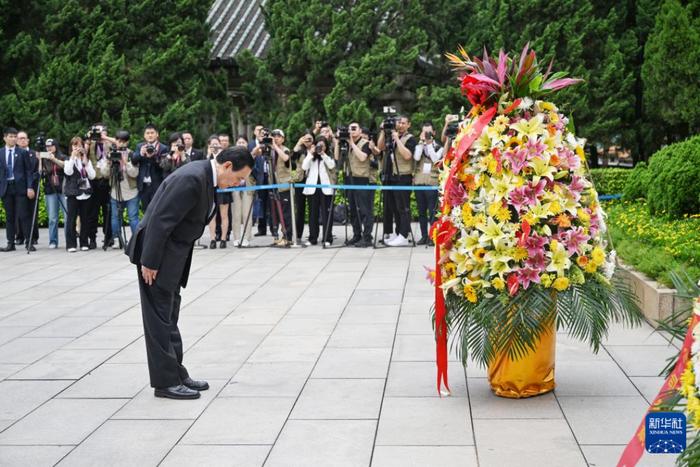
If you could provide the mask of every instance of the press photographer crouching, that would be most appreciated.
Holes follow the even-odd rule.
[[[319,233],[319,212],[323,225],[323,234],[322,243],[326,246],[330,246],[332,242],[332,226],[328,222],[334,192],[333,188],[323,188],[305,187],[303,192],[307,197],[310,205],[309,224],[309,239],[306,246],[317,245]],[[318,136],[313,152],[309,152],[303,160],[302,167],[307,176],[304,184],[313,185],[325,185],[332,184],[333,172],[336,166],[335,160],[328,155],[327,147],[328,141],[322,136]]]
[[[362,137],[361,127],[356,121],[348,126],[346,133],[344,128],[338,128],[338,144],[336,144],[335,159],[341,162],[345,167],[345,185],[369,185],[372,172],[372,165],[376,164],[368,141]],[[374,222],[373,206],[374,200],[374,190],[360,189],[362,190],[348,190],[349,206],[353,232],[353,238],[346,241],[346,245],[353,245],[357,247],[364,248],[372,246],[372,230]]]
[[[384,171],[385,177],[383,181],[386,185],[399,186],[409,186],[413,184],[414,162],[414,153],[416,145],[416,140],[408,131],[411,125],[409,117],[403,116],[392,117],[388,116],[381,125],[383,130],[379,135],[377,145],[380,150],[384,151]],[[407,246],[411,220],[410,207],[410,190],[391,190],[392,195],[388,197],[390,204],[388,208],[397,220],[398,231],[395,237],[385,240],[386,246]]]
[[[47,152],[42,155],[42,177],[44,181],[44,187],[45,201],[48,220],[49,234],[49,249],[56,249],[59,244],[58,230],[59,218],[59,209],[63,212],[64,220],[64,235],[67,240],[68,236],[68,223],[66,207],[66,199],[63,193],[63,185],[65,176],[64,171],[64,165],[67,158],[60,150],[57,140],[51,138],[46,140],[46,148]]]
[[[133,235],[139,223],[139,202],[137,178],[140,170],[132,162],[133,154],[128,147],[130,136],[129,131],[121,130],[116,135],[113,148],[110,152],[106,163],[100,166],[100,173],[109,180],[111,187],[111,229],[113,238],[118,241],[113,242],[113,248],[123,248],[126,243],[125,233],[123,231],[123,211],[126,207],[131,233]]]
[[[426,121],[422,127],[419,142],[416,146],[414,156],[416,163],[414,178],[414,186],[438,187],[438,168],[443,156],[443,149],[435,140],[435,135],[432,123]],[[429,237],[429,228],[435,220],[435,213],[438,197],[438,190],[416,190],[415,195],[418,207],[419,222],[421,231],[421,238],[416,244],[421,245],[428,245],[432,246],[433,242]]]
[[[96,172],[88,156],[82,138],[76,136],[71,139],[71,155],[64,165],[65,180],[64,193],[67,199],[68,224],[66,241],[68,252],[72,253],[77,251],[77,236],[76,227],[78,215],[81,219],[80,236],[80,246],[82,251],[87,251],[89,247],[89,233],[91,232],[90,199],[92,192],[91,180],[95,180]]]

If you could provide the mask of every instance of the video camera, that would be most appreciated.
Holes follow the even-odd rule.
[[[35,142],[35,150],[38,152],[46,152],[47,150],[45,137],[42,132],[36,137]]]
[[[396,129],[396,124],[397,120],[396,116],[397,114],[395,106],[383,106],[383,113],[384,117],[383,126],[384,131],[389,133]]]
[[[459,131],[459,123],[458,121],[449,122],[445,130],[445,136],[450,139],[454,139],[457,135]]]
[[[268,128],[263,128],[261,131],[262,136],[261,141],[264,146],[271,146],[273,143],[273,139],[271,135],[271,130]]]

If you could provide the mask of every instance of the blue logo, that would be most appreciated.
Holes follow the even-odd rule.
[[[686,447],[686,417],[684,413],[668,412],[652,412],[647,414],[645,421],[645,445],[647,453],[656,454],[677,454],[683,452]]]

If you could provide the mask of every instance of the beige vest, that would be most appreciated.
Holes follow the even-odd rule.
[[[393,169],[394,175],[413,175],[414,171],[415,162],[413,158],[413,153],[410,160],[405,159],[399,154],[398,149],[395,148],[394,164]],[[401,142],[405,144],[408,139],[413,136],[407,132],[400,138]]]
[[[366,161],[361,161],[354,153],[351,148],[348,154],[348,159],[350,166],[350,175],[353,177],[359,177],[370,178],[370,159],[371,155],[367,157]],[[365,139],[361,138],[359,142],[355,145],[359,148],[363,148],[362,147],[369,142]]]
[[[423,153],[420,160],[416,164],[414,176],[414,185],[424,185],[437,186],[439,174],[438,170],[436,166],[428,156]],[[423,170],[425,164],[430,164],[431,168],[430,173],[425,174]]]
[[[275,175],[276,179],[276,183],[281,184],[287,184],[292,181],[291,160],[291,152],[290,154],[289,167],[285,166],[285,161],[277,154],[275,153],[276,160]],[[279,188],[280,192],[289,191],[288,186],[287,188]]]

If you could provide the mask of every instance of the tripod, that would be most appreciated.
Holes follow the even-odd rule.
[[[39,180],[35,196],[31,227],[28,242],[26,246],[27,254],[31,254],[31,245],[33,244],[34,236],[34,230],[37,220],[38,207],[41,188],[41,180]],[[40,175],[43,171],[43,159],[48,153],[44,152],[37,152],[38,160],[38,172]],[[64,213],[65,222],[67,222],[67,208],[64,204],[60,196],[56,196],[59,204]],[[48,179],[44,182],[47,183]]]
[[[283,246],[288,247],[287,240],[287,229],[285,224],[281,199],[279,193],[279,189],[276,187],[270,190],[270,200],[272,212],[272,221],[274,226],[274,217],[276,213],[279,221],[279,225],[281,226],[283,242],[273,243],[273,246]],[[277,180],[275,172],[277,157],[272,157],[270,146],[265,145],[263,152],[263,156],[270,166],[270,178],[273,186],[277,184]],[[290,196],[294,195],[293,194],[290,187]]]
[[[118,227],[119,243],[120,249],[126,245],[126,228],[123,221],[123,213],[121,212],[124,201],[121,186],[121,182],[123,179],[123,175],[120,170],[122,161],[111,160],[110,177],[110,186],[115,188],[117,210],[117,214],[119,229]],[[111,198],[108,206],[109,222],[111,222],[112,214],[113,216]],[[106,238],[103,247],[103,251],[106,251],[110,243]],[[112,231],[112,240],[116,234]]]

